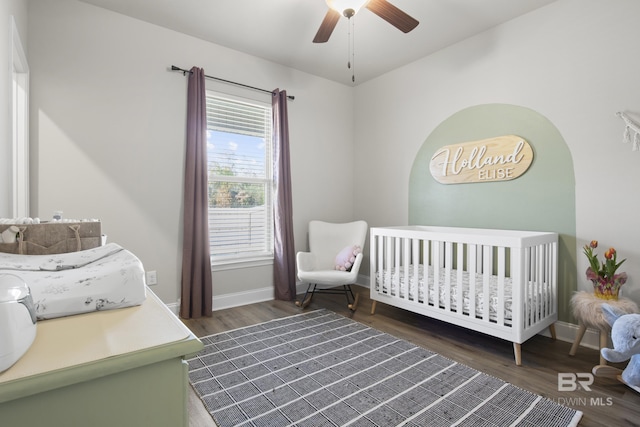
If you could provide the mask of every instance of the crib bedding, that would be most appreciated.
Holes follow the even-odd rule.
[[[109,244],[91,249],[68,253],[49,255],[28,255],[0,254],[0,272],[17,275],[23,279],[30,288],[36,311],[37,318],[41,320],[101,310],[106,310],[139,305],[146,299],[146,293],[143,264],[134,254],[115,243]]]
[[[418,283],[416,284],[413,265],[409,266],[409,282],[408,296],[405,275],[406,267],[385,269],[376,273],[376,291],[380,291],[413,301],[421,303],[425,303],[425,272],[423,264],[418,264]],[[499,309],[498,286],[498,277],[492,274],[489,278],[489,317],[491,321],[497,321]],[[510,277],[504,277],[504,320],[507,325],[511,324],[512,316],[512,281]],[[483,275],[477,274],[475,280],[475,313],[482,313],[484,309],[484,300]],[[451,285],[449,296],[451,311],[457,311],[458,271],[452,268],[449,272]],[[467,271],[462,271],[463,313],[468,315],[471,307],[469,275]],[[447,295],[447,289],[445,285],[446,272],[444,268],[440,268],[438,276],[439,290],[438,303],[439,307],[445,307]],[[434,271],[433,266],[428,266],[427,272],[428,280],[428,305],[435,305]],[[535,294],[533,300],[534,308],[542,296]],[[527,298],[530,304],[533,298]],[[549,301],[548,296],[543,297]]]

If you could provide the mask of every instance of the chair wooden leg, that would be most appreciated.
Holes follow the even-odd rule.
[[[315,285],[309,284],[304,296],[301,301],[296,301],[295,304],[297,306],[303,308],[307,307],[310,303],[312,299],[315,288]],[[311,288],[313,285],[314,289],[312,291]]]
[[[359,293],[356,293],[355,295],[354,302],[348,305],[348,307],[351,311],[355,311],[357,308],[357,307],[359,300]]]
[[[602,355],[600,351],[603,348],[607,347],[608,341],[608,331],[606,330],[600,330],[599,333],[599,351],[600,365],[607,365],[607,362]]]
[[[343,285],[343,289],[346,297],[348,306],[352,304],[352,302],[350,301],[354,300],[355,302],[355,297],[350,285]]]
[[[296,301],[296,305],[302,308],[306,308],[310,303],[312,298],[312,293],[310,296],[305,299],[304,299],[301,301]]]
[[[377,302],[377,300],[373,300],[371,310],[371,315],[374,315],[375,313]]]
[[[513,345],[514,350],[515,362],[517,366],[521,366],[522,362],[521,355],[521,344],[517,343],[514,342]]]
[[[549,324],[549,331],[552,339],[555,340],[557,339],[556,331],[555,326],[555,324],[551,324],[550,326]]]
[[[577,331],[576,337],[569,353],[569,355],[574,356],[576,353],[578,347],[586,331],[586,325],[580,323],[578,333]]]

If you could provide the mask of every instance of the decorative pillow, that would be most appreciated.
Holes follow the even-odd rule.
[[[357,255],[361,252],[361,247],[358,245],[354,245],[352,246],[348,246],[341,250],[338,254],[335,259],[335,270],[344,271],[350,271],[353,264]]]

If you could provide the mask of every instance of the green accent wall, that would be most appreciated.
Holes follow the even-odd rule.
[[[558,272],[559,294],[559,321],[572,322],[569,304],[571,296],[577,289],[576,265],[575,180],[571,154],[558,129],[546,118],[533,110],[519,106],[503,104],[485,104],[467,108],[456,113],[438,125],[427,138],[417,154],[411,171],[409,185],[409,224],[541,231],[553,231],[559,234],[559,259]],[[511,134],[517,135],[528,141],[534,151],[534,158],[530,167],[521,177],[508,181],[455,184],[440,184],[431,175],[429,169],[430,160],[437,150],[446,145],[478,140]]]

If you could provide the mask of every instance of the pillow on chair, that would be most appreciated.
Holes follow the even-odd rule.
[[[350,271],[353,264],[357,255],[361,253],[361,249],[359,245],[353,245],[346,247],[339,252],[335,259],[335,270],[344,271]]]

